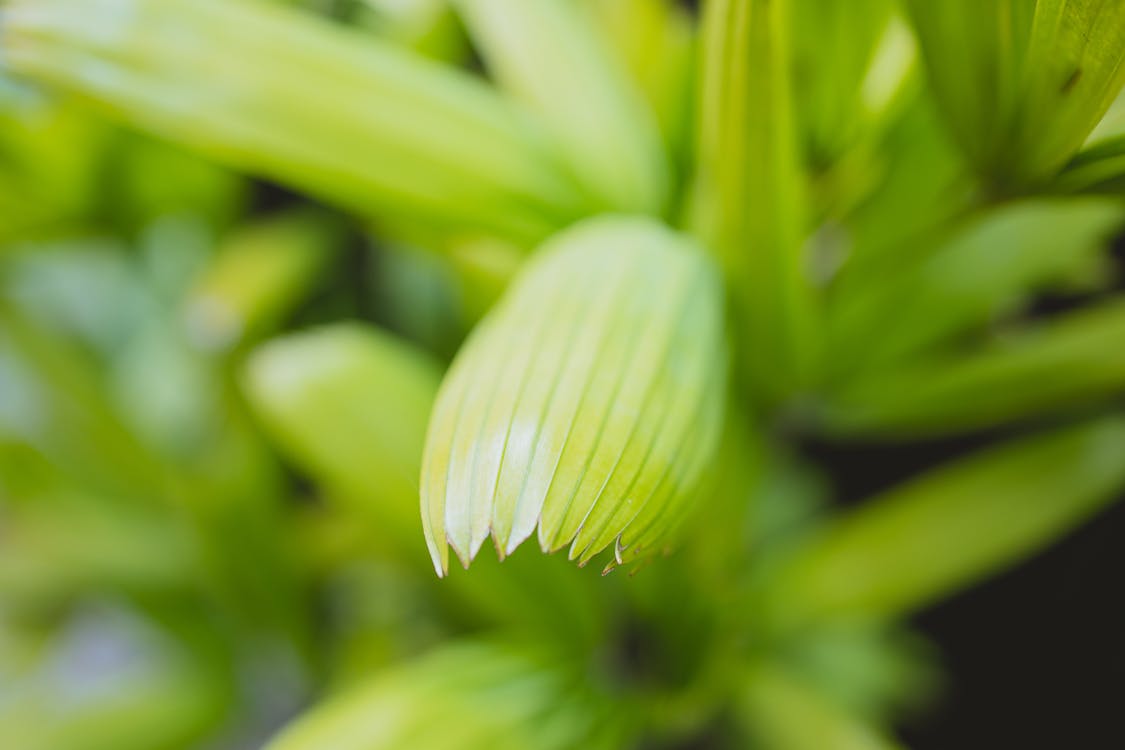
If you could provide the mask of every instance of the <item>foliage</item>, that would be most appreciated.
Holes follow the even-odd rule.
[[[1125,225],[1125,4],[1112,0],[862,0],[708,0],[697,17],[670,0],[356,0],[0,0],[0,746],[29,750],[153,748],[638,748],[643,747],[896,748],[895,727],[936,693],[939,661],[904,618],[1043,549],[1125,493],[1125,302],[1110,245]],[[802,449],[807,440],[891,442],[968,435],[987,443],[846,510],[834,507],[831,483]],[[467,568],[450,571],[449,546]]]

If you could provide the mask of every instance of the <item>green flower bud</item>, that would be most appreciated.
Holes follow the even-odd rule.
[[[552,552],[570,544],[570,558],[583,563],[613,543],[618,563],[627,549],[633,558],[663,538],[691,506],[691,491],[714,450],[722,422],[726,369],[721,281],[703,251],[686,238],[646,219],[610,217],[587,221],[547,242],[469,339],[443,382],[430,423],[423,460],[421,487],[422,514],[427,543],[439,576],[448,571],[448,543],[466,567],[490,534],[501,559],[536,531],[543,551]]]

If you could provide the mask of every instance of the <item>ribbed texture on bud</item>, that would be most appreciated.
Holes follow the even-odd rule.
[[[692,491],[716,444],[722,420],[726,373],[721,282],[705,254],[688,239],[645,219],[610,217],[584,222],[547,243],[466,343],[443,382],[431,419],[422,466],[421,505],[427,543],[439,576],[447,572],[450,545],[466,567],[490,534],[501,558],[509,554],[538,528],[539,545],[548,553],[570,545],[570,556],[581,564],[614,543],[616,563],[637,556],[662,540],[691,506]]]

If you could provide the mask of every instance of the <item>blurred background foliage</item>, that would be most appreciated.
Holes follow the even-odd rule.
[[[0,582],[0,748],[46,750],[490,748],[894,748],[900,726],[940,695],[939,651],[903,623],[905,617],[1032,554],[1088,519],[1125,490],[1125,313],[1120,252],[1111,251],[1125,224],[1125,4],[1116,1],[716,0],[699,9],[663,0],[227,0],[9,0],[0,3]],[[735,356],[728,419],[696,513],[672,554],[606,577],[526,547],[500,565],[490,553],[442,582],[433,575],[418,520],[418,480],[429,413],[449,361],[538,243],[578,219],[606,212],[647,214],[702,237],[727,277]],[[969,435],[973,448],[848,509],[839,508],[826,455],[853,441],[884,446]]]

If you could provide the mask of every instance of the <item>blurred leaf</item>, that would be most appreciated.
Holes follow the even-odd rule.
[[[570,557],[584,563],[611,544],[635,556],[668,530],[716,445],[721,422],[725,368],[721,327],[721,289],[701,250],[684,238],[644,219],[602,218],[584,223],[548,242],[460,352],[439,393],[427,441],[422,484],[423,518],[430,552],[439,576],[448,571],[448,542],[466,567],[491,533],[500,557],[512,553],[538,526],[540,546],[550,552],[571,544]]]
[[[890,27],[894,5],[891,0],[864,0],[844,4],[833,0],[793,0],[793,52],[794,62],[793,83],[799,123],[806,141],[805,149],[813,164],[820,166],[831,164],[861,133],[865,124],[863,93],[864,83],[870,72],[880,42]]]
[[[903,265],[889,284],[886,278],[870,277],[864,287],[840,298],[832,320],[835,367],[855,361],[870,370],[949,340],[957,335],[984,324],[1053,282],[1084,266],[1104,250],[1110,237],[1125,217],[1125,208],[1117,202],[1089,198],[1022,201],[981,215],[961,227],[938,248]]]
[[[400,544],[418,534],[417,485],[425,428],[441,372],[436,363],[406,343],[370,328],[344,324],[274,340],[255,351],[247,363],[244,381],[246,393],[263,423],[289,454],[343,499],[364,503],[358,510],[384,527],[389,543]]]
[[[178,589],[190,590],[201,573],[200,553],[190,532],[163,515],[137,509],[123,509],[108,502],[85,498],[85,502],[60,502],[60,498],[34,496],[35,506],[19,511],[0,505],[6,519],[0,538],[0,589],[9,604],[17,600],[21,606],[57,606],[76,596],[113,591],[141,594]]]
[[[1125,84],[1125,6],[1115,0],[1002,0],[985,4],[972,0],[911,0],[907,3],[917,29],[932,84],[954,134],[976,168],[1001,191],[1031,187],[1053,175],[1075,153]]]
[[[904,714],[924,709],[934,699],[941,684],[938,649],[920,636],[898,625],[888,626],[881,623],[848,622],[832,624],[782,647],[786,667],[792,674],[847,711],[872,722],[885,725]]]
[[[96,205],[103,147],[108,139],[107,129],[71,105],[49,99],[36,93],[16,86],[5,79],[0,71],[0,218],[0,253],[8,243],[71,230],[91,219]]]
[[[349,510],[348,524],[361,527],[356,542],[369,550],[369,554],[403,563],[417,575],[416,581],[434,585],[422,540],[417,483],[422,461],[424,431],[441,372],[435,363],[416,349],[373,328],[342,324],[276,339],[255,351],[246,366],[244,388],[268,432],[303,470]],[[454,618],[521,626],[548,632],[556,643],[598,643],[606,614],[588,587],[588,577],[576,576],[559,561],[519,554],[502,567],[494,560],[480,560],[472,575],[454,576],[437,590],[451,598]]]
[[[268,745],[268,750],[397,750],[411,747],[429,750],[558,749],[585,748],[609,750],[623,746],[622,716],[613,716],[613,707],[591,694],[578,669],[522,646],[485,643],[454,643],[372,679],[367,685],[335,698],[309,712]]]
[[[1116,195],[1125,195],[1125,133],[1099,142],[1095,145],[1079,152],[1051,184],[1051,190],[1063,193],[1104,193]]]
[[[692,16],[673,0],[586,0],[585,4],[589,9],[605,41],[628,70],[646,98],[659,123],[667,150],[676,166],[683,167],[679,162],[688,158],[696,56],[696,32]]]
[[[844,241],[829,266],[843,263],[843,281],[845,285],[873,278],[885,282],[888,266],[892,269],[918,255],[949,224],[970,208],[975,196],[963,161],[943,129],[930,99],[920,91],[904,103],[901,110],[888,124],[871,157],[860,165],[864,171],[857,178],[874,182],[872,189],[841,218]]]
[[[506,243],[485,239],[460,241],[449,250],[450,263],[457,272],[461,285],[461,299],[467,322],[475,323],[488,312],[518,271],[522,260],[519,250]]]
[[[1115,300],[1100,306],[1084,309],[1004,335],[978,351],[929,359],[884,373],[873,373],[848,384],[835,398],[826,415],[827,429],[835,433],[910,436],[944,434],[994,425],[1047,410],[1091,403],[1125,391],[1125,302]]]
[[[28,388],[23,397],[35,400],[21,439],[40,446],[86,487],[113,497],[161,501],[161,495],[168,486],[167,470],[152,452],[128,429],[107,392],[104,376],[87,353],[73,343],[51,333],[0,294],[0,346],[13,354],[28,371]]]
[[[668,200],[669,172],[654,116],[622,66],[605,45],[582,6],[572,0],[521,0],[518,4],[501,0],[454,0],[490,70],[503,87],[537,114],[559,143],[573,173],[604,209],[656,214],[662,212]]]
[[[460,243],[443,252],[443,256],[401,243],[377,243],[372,250],[371,297],[376,310],[376,319],[390,330],[418,344],[446,361],[451,358],[460,344],[468,328],[479,316],[468,311],[478,303],[471,296],[479,292],[488,297],[486,289],[491,279],[478,280],[474,273],[476,267],[462,262],[465,256],[460,253],[465,244]],[[520,251],[512,249],[512,261],[516,266],[524,257]]]
[[[367,11],[360,13],[359,22],[364,26],[370,28],[382,37],[432,59],[456,62],[464,61],[468,54],[468,47],[463,30],[458,22],[448,0],[412,0],[406,3],[399,0],[362,0]]]
[[[1125,88],[1123,88],[1085,142],[1083,148],[1090,148],[1096,146],[1105,141],[1115,139],[1121,136],[1125,136]]]
[[[883,735],[879,728],[865,724],[778,667],[764,664],[749,670],[739,703],[742,709],[740,720],[749,735],[756,740],[755,746],[765,750],[892,750],[900,746]]]
[[[99,505],[86,515],[73,511],[65,520],[34,528],[29,545],[41,548],[47,566],[58,556],[67,565],[67,542],[55,538],[72,532],[85,540],[70,550],[78,569],[72,577],[84,582],[81,571],[143,581],[145,570],[188,569],[212,606],[238,624],[301,640],[303,627],[295,581],[278,537],[279,491],[276,468],[246,428],[240,408],[230,399],[215,364],[189,351],[176,329],[170,309],[176,300],[161,300],[130,260],[95,248],[59,257],[32,255],[11,272],[13,303],[0,299],[0,315],[7,344],[32,381],[26,397],[35,400],[30,420],[12,425],[16,438],[38,447],[63,478]],[[155,243],[164,262],[181,253],[190,259],[200,248],[162,241]],[[165,539],[162,565],[145,561],[153,551],[144,538]],[[98,348],[92,352],[75,340],[78,333]],[[86,307],[71,304],[74,288]],[[128,544],[128,528],[142,536]],[[90,326],[90,318],[106,318]]]
[[[17,0],[6,6],[2,45],[4,63],[21,74],[89,97],[126,122],[201,151],[226,164],[292,184],[367,216],[384,210],[452,227],[482,229],[517,238],[534,239],[588,210],[574,184],[558,169],[548,143],[519,113],[470,76],[436,65],[384,43],[341,30],[313,17],[263,3],[202,0]]]
[[[893,617],[921,607],[1012,564],[1059,538],[1114,500],[1125,485],[1125,419],[1113,416],[1006,444],[934,470],[880,496],[825,527],[796,549],[790,562],[768,581],[767,605],[772,622],[793,628],[823,618]]]
[[[776,399],[798,388],[810,356],[811,301],[802,253],[804,222],[796,139],[794,131],[789,74],[789,16],[791,3],[786,0],[716,0],[705,7],[701,90],[698,108],[695,193],[692,197],[693,225],[720,260],[730,288],[745,374],[764,397]]]
[[[245,180],[196,154],[182,150],[172,145],[130,132],[119,133],[105,156],[112,170],[112,180],[99,196],[104,212],[126,233],[142,232],[148,225],[170,215],[190,215],[203,220],[210,231],[225,229],[246,206],[248,189]]]
[[[189,335],[204,350],[222,350],[253,339],[277,326],[334,258],[338,250],[340,230],[329,217],[305,211],[295,211],[266,219],[237,229],[225,238],[204,274],[196,281],[187,301],[184,315]]]
[[[886,189],[887,176],[909,167],[898,163],[913,158],[926,158],[940,164],[943,153],[934,154],[919,138],[893,157],[887,153],[888,133],[901,124],[904,115],[920,98],[916,43],[912,33],[891,2],[866,0],[859,7],[867,12],[855,13],[850,6],[821,0],[804,0],[796,5],[804,20],[794,24],[797,33],[794,72],[803,155],[810,179],[808,214],[813,221],[840,221],[873,194]],[[827,265],[815,244],[805,249],[812,279],[822,282],[832,276],[840,259]],[[938,175],[911,173],[910,178],[925,187]],[[826,47],[841,65],[824,66]]]
[[[46,658],[18,674],[6,674],[8,665],[0,664],[0,746],[28,750],[166,750],[196,746],[223,719],[231,704],[230,688],[220,674],[183,649],[131,610],[101,606],[82,611],[60,632],[49,637]]]

